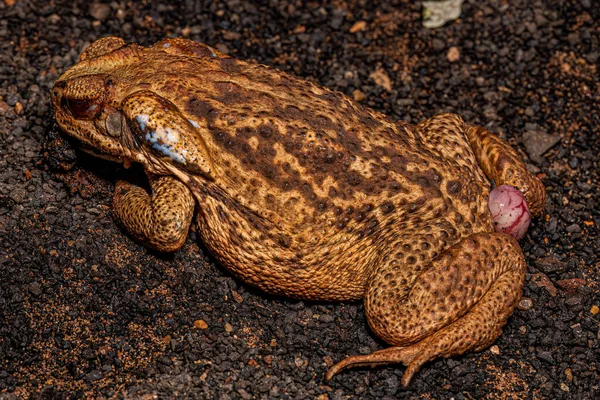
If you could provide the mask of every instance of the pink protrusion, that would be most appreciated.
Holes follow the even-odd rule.
[[[524,195],[517,189],[508,185],[504,185],[494,188],[490,193],[488,206],[492,215],[496,231],[509,234],[518,239],[522,238],[526,233],[530,223],[530,213]]]

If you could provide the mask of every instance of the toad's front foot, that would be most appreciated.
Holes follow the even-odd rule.
[[[117,182],[113,199],[113,211],[117,220],[121,223],[127,232],[136,239],[149,247],[162,252],[172,252],[182,246],[187,236],[193,215],[195,202],[190,190],[181,181],[169,176],[151,177],[150,184],[152,191],[151,196],[142,188],[123,181]]]

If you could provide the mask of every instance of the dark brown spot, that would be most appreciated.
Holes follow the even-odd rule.
[[[198,43],[194,43],[194,45],[188,46],[182,48],[178,46],[186,55],[191,55],[195,56],[199,58],[216,57],[216,54],[214,50],[208,46]]]
[[[273,127],[265,124],[263,124],[258,127],[259,134],[263,137],[266,138],[270,138],[273,134]]]
[[[449,195],[456,196],[460,194],[462,186],[460,181],[456,180],[452,180],[447,183],[447,185],[446,189]]]
[[[188,101],[186,106],[187,112],[191,114],[200,119],[206,118],[211,110],[213,108],[211,104],[205,101],[193,98]]]
[[[369,112],[363,109],[362,112],[359,112],[359,122],[367,126],[368,128],[375,129],[379,128],[382,124],[380,121],[372,117]]]
[[[380,207],[382,208],[381,209],[384,214],[388,214],[394,211],[395,210],[395,206],[394,205],[391,201],[389,201],[382,203]]]
[[[348,171],[343,177],[346,183],[351,186],[360,186],[363,181],[363,177],[358,172],[354,171]]]
[[[291,246],[292,240],[290,236],[281,234],[278,239],[278,243],[283,247],[288,248]]]
[[[235,105],[242,103],[248,103],[251,99],[244,89],[239,85],[233,82],[223,81],[219,82],[215,82],[214,85],[219,94],[215,99],[227,106]]]
[[[227,57],[228,58],[221,58],[219,62],[220,62],[220,66],[222,70],[230,74],[236,74],[241,72],[242,70],[237,60],[236,59]]]

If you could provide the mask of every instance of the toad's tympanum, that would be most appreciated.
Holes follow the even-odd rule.
[[[81,60],[58,79],[51,94],[58,124],[90,153],[126,164],[141,163],[150,181],[151,193],[124,181],[117,182],[113,202],[115,217],[131,236],[155,250],[171,252],[183,245],[194,215],[204,243],[221,264],[245,282],[271,293],[311,300],[363,300],[370,329],[392,346],[371,354],[348,357],[330,369],[327,378],[350,366],[402,363],[408,366],[403,378],[404,386],[426,361],[482,349],[494,342],[519,299],[527,268],[523,254],[514,236],[496,231],[488,203],[492,186],[511,185],[534,216],[543,212],[546,195],[542,183],[528,171],[515,150],[484,128],[469,125],[455,114],[441,114],[415,125],[390,120],[384,115],[359,105],[344,95],[262,65],[237,60],[202,44],[182,39],[167,39],[147,48],[112,37],[93,42],[81,56]]]

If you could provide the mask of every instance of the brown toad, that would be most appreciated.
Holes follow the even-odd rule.
[[[118,181],[113,202],[115,215],[132,237],[159,251],[174,251],[183,244],[194,214],[204,242],[224,266],[246,282],[271,293],[313,300],[364,300],[369,325],[376,334],[394,346],[368,355],[349,357],[329,370],[327,379],[346,367],[400,362],[408,366],[402,381],[405,386],[425,361],[485,348],[495,340],[519,299],[526,269],[523,253],[514,237],[495,232],[488,205],[491,182],[515,186],[523,192],[533,214],[542,213],[546,194],[541,182],[529,173],[515,151],[486,129],[468,125],[454,114],[439,115],[415,125],[391,121],[385,116],[356,104],[350,98],[262,65],[235,60],[205,45],[182,39],[166,39],[148,48],[106,37],[91,44],[81,56],[81,61],[62,75],[53,88],[52,97],[58,124],[93,154],[125,163],[140,162],[149,176],[152,192]]]

